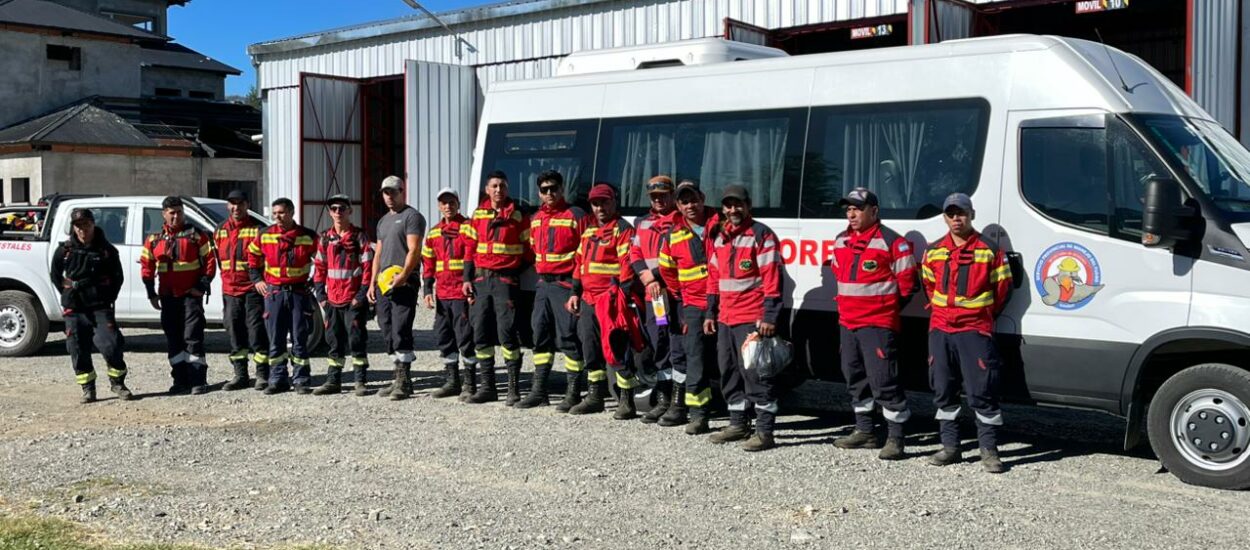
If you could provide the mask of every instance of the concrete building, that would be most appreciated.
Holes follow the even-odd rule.
[[[0,204],[21,204],[50,193],[177,194],[223,196],[235,187],[257,193],[263,180],[259,147],[249,137],[260,132],[260,114],[250,107],[224,103],[224,78],[241,72],[173,41],[168,37],[167,10],[190,0],[0,0],[0,75],[0,148]]]

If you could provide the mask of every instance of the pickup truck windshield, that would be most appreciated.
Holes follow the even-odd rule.
[[[1171,116],[1149,115],[1138,115],[1137,119],[1143,126],[1149,138],[1157,144],[1162,152],[1185,169],[1188,174],[1214,204],[1230,216],[1234,222],[1250,221],[1250,153],[1240,143],[1217,124],[1209,121]]]

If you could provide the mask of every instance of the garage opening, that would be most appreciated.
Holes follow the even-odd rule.
[[[364,82],[361,87],[364,111],[363,173],[361,194],[362,200],[362,216],[364,227],[372,234],[378,221],[387,211],[379,190],[382,180],[391,175],[405,176],[404,84],[402,75]]]
[[[1186,2],[1171,0],[1134,0],[1130,2],[1075,2],[1069,0],[1050,3],[1018,6],[983,4],[977,22],[974,26],[974,35],[981,36],[1018,33],[1053,34],[1099,42],[1099,33],[1107,45],[1138,56],[1180,87],[1185,87],[1186,49]]]
[[[908,29],[906,13],[901,15],[773,30],[771,34],[772,46],[779,48],[792,55],[810,54],[870,49],[884,47],[905,46],[908,42]]]

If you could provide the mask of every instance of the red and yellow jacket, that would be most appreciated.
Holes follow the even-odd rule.
[[[464,276],[466,281],[472,281],[476,276],[475,270],[479,268],[495,271],[517,271],[523,268],[530,252],[530,222],[527,216],[518,209],[515,201],[510,199],[504,207],[497,210],[493,209],[489,198],[485,198],[473,215],[472,220],[461,228],[461,236],[468,248],[465,264]]]
[[[318,236],[312,230],[297,224],[289,230],[285,231],[276,223],[261,233],[259,238],[249,246],[249,270],[254,283],[264,282],[268,285],[286,286],[291,285],[303,285],[308,283],[317,249]]]
[[[778,241],[771,229],[759,222],[747,219],[741,227],[735,227],[726,220],[711,239],[708,266],[708,300],[707,318],[715,318],[721,323],[732,326],[762,321],[775,324],[781,311],[781,268]]]
[[[590,223],[586,214],[581,208],[564,203],[556,207],[542,206],[534,216],[530,224],[531,245],[533,250],[535,271],[541,275],[571,275],[575,266],[575,255],[580,243],[582,233]]]
[[[615,220],[599,226],[596,219],[589,228],[583,231],[581,241],[576,254],[576,263],[573,286],[574,292],[587,301],[592,301],[613,287],[620,287],[630,282],[634,276],[629,264],[629,253],[634,233],[633,227],[619,216]]]
[[[211,238],[205,233],[188,225],[176,231],[165,225],[161,232],[147,236],[140,256],[141,276],[150,299],[158,296],[156,282],[159,278],[159,296],[184,297],[196,288],[203,293],[211,290],[211,282],[216,273],[217,265]]]
[[[422,252],[422,270],[425,295],[434,292],[438,300],[466,300],[463,290],[465,259],[469,256],[467,246],[461,236],[463,228],[468,227],[468,219],[458,213],[453,219],[442,221],[430,229],[424,241]]]
[[[368,280],[371,276],[373,255],[372,244],[363,229],[351,225],[344,233],[339,233],[332,226],[321,234],[314,260],[314,280],[318,301],[328,301],[331,305],[340,306],[349,305],[354,300],[365,304]]]
[[[705,208],[705,219],[701,237],[693,230],[683,215],[662,239],[659,257],[659,270],[665,285],[671,290],[675,297],[681,300],[683,306],[690,305],[705,311],[707,306],[708,250],[706,238],[720,222],[719,214],[710,208]]]
[[[679,211],[675,210],[666,214],[662,214],[652,211],[637,218],[634,223],[635,233],[629,258],[633,271],[640,276],[643,271],[651,270],[653,275],[657,280],[661,280],[661,274],[659,268],[659,259],[661,244],[665,236],[673,226],[681,221],[683,217]]]
[[[215,236],[218,264],[221,273],[223,294],[231,296],[241,296],[252,290],[254,286],[250,279],[248,247],[258,236],[262,228],[249,216],[242,221],[228,220],[218,227]]]
[[[989,335],[993,332],[994,319],[1005,306],[1011,290],[1011,272],[1004,252],[992,243],[982,240],[979,233],[974,232],[963,246],[956,246],[949,233],[942,239],[930,245],[921,268],[923,285],[931,307],[930,329],[951,333],[976,331]]]
[[[836,237],[831,266],[837,285],[837,301],[840,325],[852,330],[867,327],[875,327],[901,331],[901,302],[917,290],[917,265],[910,243],[891,229],[878,223],[864,232],[856,232],[848,228]]]

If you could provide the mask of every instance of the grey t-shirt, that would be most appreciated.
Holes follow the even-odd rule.
[[[410,206],[406,206],[398,212],[389,212],[382,217],[378,223],[376,235],[381,244],[381,250],[376,251],[374,261],[378,263],[378,274],[392,266],[404,266],[408,251],[407,236],[412,234],[423,238],[426,230],[426,221],[423,215]],[[419,279],[420,263],[410,276]]]

